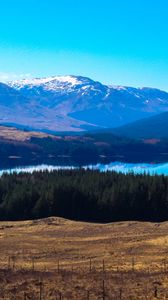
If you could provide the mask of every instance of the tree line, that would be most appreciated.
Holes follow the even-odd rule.
[[[75,170],[63,170],[48,172],[49,171],[42,172],[11,174],[3,174],[0,180],[0,220],[21,220],[41,218],[52,216],[58,216],[75,220],[79,220],[95,222],[109,222],[125,220],[160,221],[168,220],[168,177],[155,175],[151,177],[149,174],[137,175],[131,173],[126,175],[114,172],[103,172],[90,170],[79,169]]]

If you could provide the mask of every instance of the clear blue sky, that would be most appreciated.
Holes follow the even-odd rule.
[[[7,0],[1,1],[0,16],[0,80],[10,79],[28,76],[39,77],[53,75],[63,75],[70,74],[87,76],[105,83],[135,86],[151,86],[168,90],[168,0],[162,0],[90,0],[29,0],[25,1],[21,0]]]

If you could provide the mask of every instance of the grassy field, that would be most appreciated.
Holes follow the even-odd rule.
[[[50,136],[49,134],[41,133],[43,132],[26,131],[17,129],[13,127],[0,126],[0,138],[3,139],[7,140],[22,141],[22,142],[30,140],[31,137],[42,138],[44,138]]]
[[[49,218],[43,220],[20,222],[0,222],[0,299],[11,300],[30,299],[34,300],[79,299],[85,300],[104,299],[150,299],[168,299],[168,223],[154,224],[156,223],[122,222],[103,225],[69,221],[59,218]]]

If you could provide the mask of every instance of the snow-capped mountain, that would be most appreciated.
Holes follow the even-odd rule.
[[[29,79],[18,81],[9,82],[8,86],[4,84],[0,85],[0,105],[1,109],[0,116],[0,122],[13,123],[41,130],[62,131],[80,131],[86,129],[92,129],[117,127],[142,118],[151,116],[168,110],[168,93],[157,89],[147,88],[137,88],[118,86],[108,86],[101,83],[82,76],[54,76],[56,77]],[[9,96],[10,92],[10,101],[5,101]],[[4,85],[6,88],[6,95],[4,91]],[[11,107],[11,102],[13,106]]]
[[[54,77],[42,78],[29,79],[25,79],[18,81],[13,81],[9,83],[10,86],[14,88],[19,89],[23,88],[26,86],[30,87],[28,88],[32,88],[35,86],[43,86],[44,89],[53,91],[59,89],[59,88],[61,89],[69,86],[70,87],[82,84],[82,80],[81,82],[77,77],[73,76],[52,76]]]

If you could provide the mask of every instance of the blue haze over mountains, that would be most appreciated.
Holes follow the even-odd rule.
[[[31,79],[9,82],[8,84],[0,83],[0,124],[13,124],[20,127],[51,132],[66,131],[70,131],[79,132],[85,130],[95,130],[119,127],[135,121],[141,120],[152,117],[160,114],[161,123],[164,128],[167,123],[168,100],[168,93],[155,88],[138,88],[118,86],[108,86],[87,78],[79,76],[55,76],[57,77]]]

